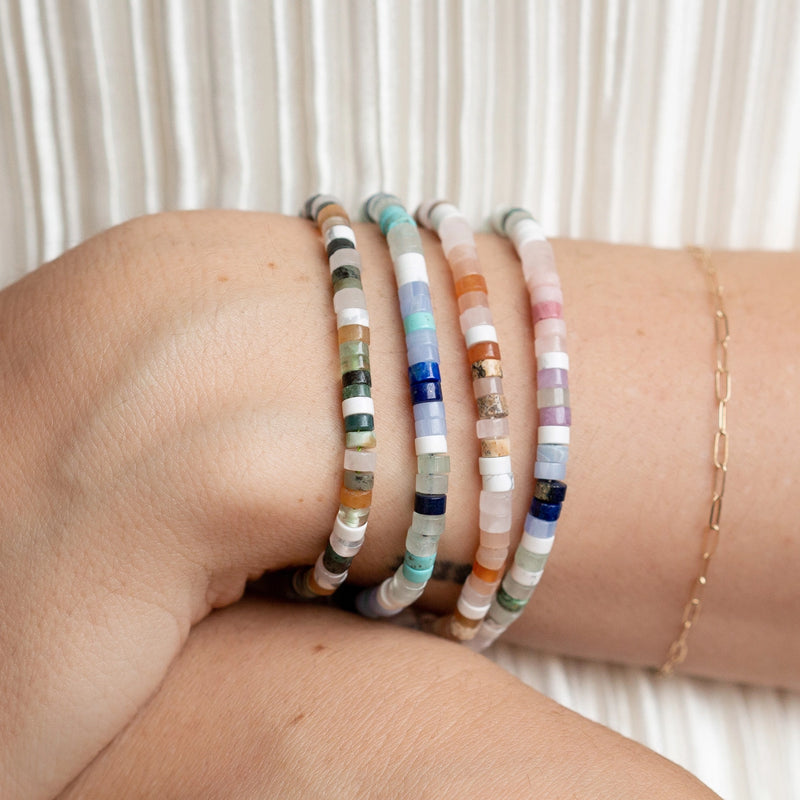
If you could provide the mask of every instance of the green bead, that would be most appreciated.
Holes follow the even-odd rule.
[[[373,431],[349,431],[345,433],[345,445],[347,449],[372,449],[376,447],[376,439]]]
[[[371,397],[371,388],[368,384],[353,384],[343,387],[342,395],[342,399],[346,399],[354,397]]]
[[[333,289],[334,293],[344,289],[352,288],[364,290],[361,280],[359,278],[351,277],[346,277],[333,282]]]
[[[448,474],[450,471],[450,460],[449,455],[443,454],[423,454],[417,456],[417,472],[421,474]]]
[[[539,572],[543,570],[549,554],[535,554],[521,547],[516,550],[514,558],[515,563],[521,568],[529,572]]]
[[[344,417],[345,432],[363,431],[370,431],[374,430],[374,417],[370,414],[352,414]]]
[[[340,356],[340,368],[342,373],[351,372],[357,370],[370,370],[370,363],[368,355],[361,355],[357,354],[344,357]]]

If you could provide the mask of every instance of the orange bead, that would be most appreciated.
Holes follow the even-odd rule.
[[[333,203],[325,206],[319,213],[317,217],[317,224],[321,226],[326,219],[332,216],[339,216],[347,219],[349,224],[349,218],[345,210],[340,205]]]
[[[370,507],[372,494],[372,490],[352,490],[342,486],[340,490],[340,504],[353,509],[361,509]]]
[[[488,291],[484,275],[472,273],[464,276],[455,282],[455,290],[457,298],[468,292],[482,292],[488,295]]]
[[[472,571],[475,576],[486,583],[489,584],[493,583],[499,579],[502,573],[502,570],[493,570],[485,568],[477,561],[473,562]]]
[[[314,579],[313,570],[310,570],[307,580],[310,589],[315,595],[322,596],[327,596],[331,595],[335,592],[335,588],[327,588],[323,587]]]
[[[470,363],[474,364],[476,362],[482,361],[486,359],[501,359],[499,344],[495,342],[479,342],[468,349],[468,356]]]
[[[369,345],[370,341],[370,328],[358,325],[345,325],[337,330],[339,344],[350,341],[362,341]]]

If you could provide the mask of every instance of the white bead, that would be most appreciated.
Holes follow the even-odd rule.
[[[349,325],[359,325],[365,327],[369,327],[369,314],[365,308],[344,308],[336,312],[337,320],[337,327],[340,328]]]
[[[570,441],[570,428],[566,426],[538,426],[538,444],[555,444],[568,445]]]
[[[421,253],[412,253],[401,253],[394,261],[394,270],[398,287],[407,283],[419,281],[428,284],[428,278],[426,264],[424,257]]]
[[[567,353],[561,352],[548,352],[537,355],[537,369],[540,370],[553,368],[569,370],[569,358]]]
[[[535,572],[530,572],[521,568],[515,562],[508,573],[512,579],[521,585],[527,587],[532,587],[538,584],[543,573],[543,570]]]
[[[365,414],[374,415],[374,405],[372,397],[362,397],[361,396],[348,398],[342,401],[342,415],[345,417],[356,414]]]
[[[356,527],[352,527],[345,524],[337,514],[332,531],[332,535],[350,543],[354,543],[364,539],[367,527],[366,521],[363,525]]]
[[[483,324],[471,327],[464,333],[466,345],[468,349],[478,342],[498,342],[496,328],[492,325]]]
[[[512,470],[511,467],[511,456],[500,456],[498,457],[479,457],[478,461],[479,467],[479,471],[481,475],[487,475],[510,474]]]
[[[515,485],[514,476],[510,474],[501,474],[497,475],[486,475],[482,476],[482,490],[489,492],[505,492],[513,490]]]
[[[535,537],[527,533],[524,533],[519,546],[531,553],[539,555],[547,554],[551,552],[555,538],[555,535],[548,538],[541,538]]]
[[[545,241],[546,239],[540,225],[533,219],[527,218],[519,221],[510,233],[510,238],[518,250],[524,243],[531,241]]]
[[[431,227],[438,231],[439,227],[445,219],[454,216],[462,216],[461,213],[456,206],[448,203],[440,203],[435,206],[430,215]]]
[[[359,541],[347,541],[332,533],[328,540],[331,547],[336,553],[344,558],[349,557],[355,557],[363,544],[364,538]]]
[[[415,452],[417,456],[431,453],[447,453],[447,440],[446,436],[440,435],[432,435],[415,438]]]
[[[354,232],[349,226],[341,225],[334,225],[325,232],[324,243],[326,248],[334,239],[346,239],[352,243],[354,248],[356,247],[356,240]]]
[[[484,604],[479,605],[471,603],[461,595],[457,602],[457,609],[465,618],[473,620],[482,619],[486,614],[491,606],[491,595]]]

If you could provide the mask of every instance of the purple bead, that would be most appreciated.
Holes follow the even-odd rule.
[[[432,313],[432,309],[431,298],[428,284],[420,281],[415,281],[400,286],[398,291],[401,313],[403,319],[413,313],[420,312],[425,312]]]
[[[414,418],[416,420],[445,419],[445,410],[444,403],[440,401],[432,401],[434,402],[417,403],[412,406]]]
[[[538,416],[538,424],[541,426],[567,426],[571,425],[571,408],[563,406],[553,406],[539,409]]]
[[[537,371],[537,389],[552,388],[568,388],[568,370],[552,368]]]
[[[446,423],[444,418],[433,418],[429,419],[421,419],[415,420],[415,433],[416,437],[447,435]]]

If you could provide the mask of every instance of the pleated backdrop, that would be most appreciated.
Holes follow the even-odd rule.
[[[410,207],[431,196],[448,197],[478,226],[497,203],[518,202],[534,210],[550,234],[679,247],[691,242],[726,248],[800,249],[800,4],[795,0],[726,0],[516,2],[512,0],[303,0],[0,0],[0,279],[4,284],[98,231],[139,214],[179,208],[223,207],[295,212],[311,190],[333,191],[354,211],[365,196],[381,188],[401,195]],[[580,712],[637,739],[687,767],[726,798],[800,798],[800,697],[773,690],[739,687],[687,679],[658,682],[642,671],[546,657],[499,644],[491,657],[532,685]]]

